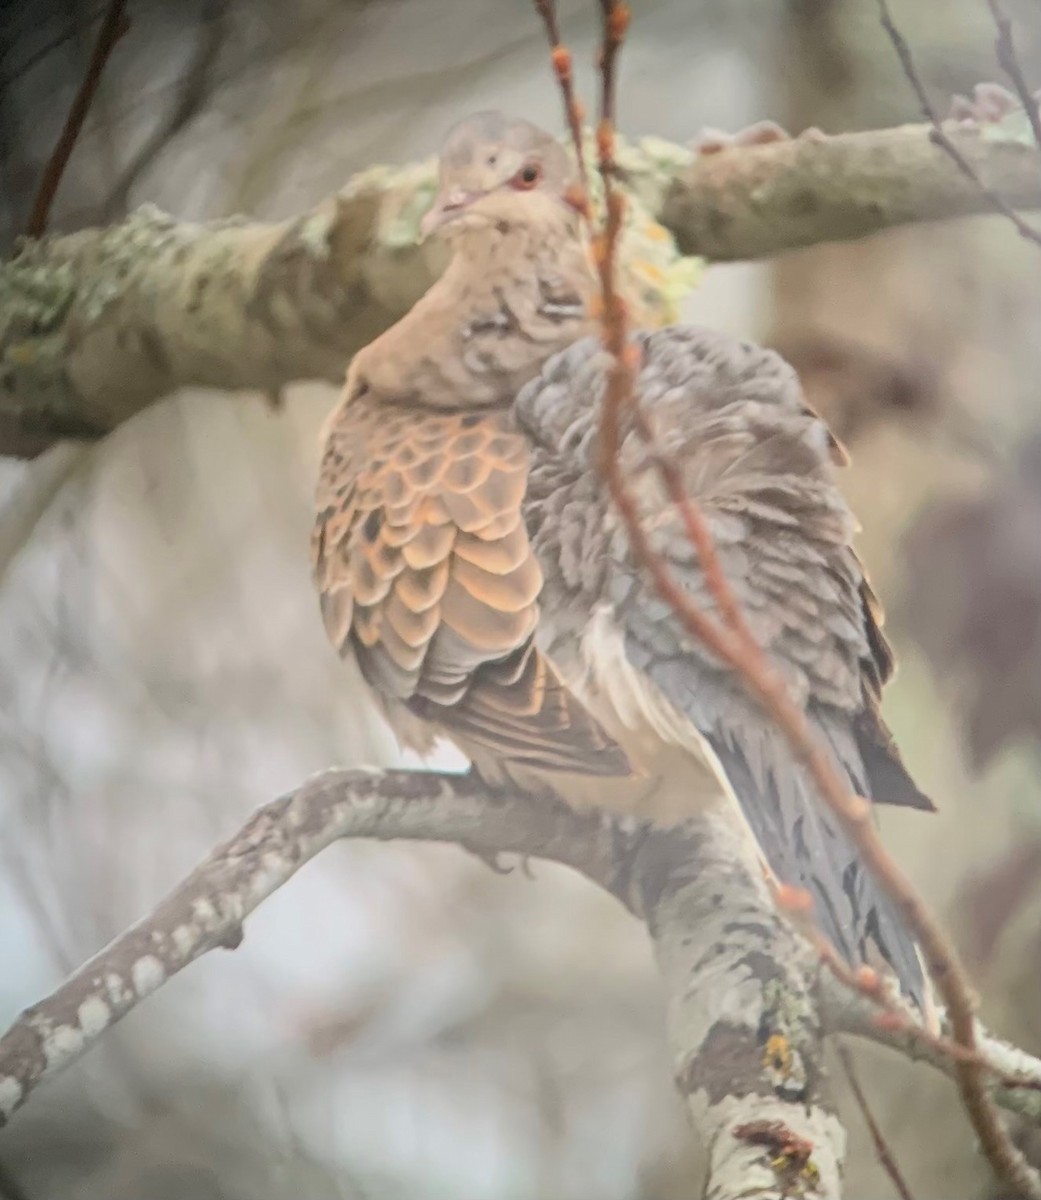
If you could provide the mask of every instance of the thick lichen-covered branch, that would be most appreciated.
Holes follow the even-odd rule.
[[[820,1041],[812,987],[812,953],[774,911],[755,875],[738,825],[723,811],[672,832],[655,831],[596,812],[577,812],[551,799],[491,792],[473,775],[346,770],[328,772],[258,811],[237,835],[217,849],[154,910],[66,980],[53,994],[24,1012],[0,1042],[0,1123],[10,1117],[39,1083],[61,1071],[131,1009],[195,959],[213,948],[238,946],[245,917],[310,859],[339,837],[407,838],[455,842],[491,860],[504,851],[567,862],[613,893],[646,921],[656,944],[669,997],[678,1082],[709,1148],[712,1196],[773,1197],[792,1185],[802,1197],[837,1196],[843,1129],[821,1100]]]
[[[417,245],[419,219],[433,195],[433,163],[396,170],[379,168],[359,176],[343,192],[298,218],[276,224],[238,220],[185,224],[146,207],[114,227],[27,243],[0,271],[0,453],[29,456],[62,439],[95,439],[169,392],[188,386],[277,392],[298,379],[340,380],[351,353],[401,315],[426,288],[442,265],[438,247]],[[928,126],[909,126],[885,131],[797,139],[700,155],[654,138],[618,147],[617,161],[631,200],[623,272],[637,322],[652,323],[674,316],[677,298],[697,274],[692,255],[718,261],[755,258],[822,241],[860,237],[896,225],[990,211],[989,202],[931,141]],[[1014,113],[995,123],[952,125],[950,134],[990,187],[1017,206],[1041,207],[1041,158],[1023,113]]]
[[[813,135],[704,156],[678,173],[662,200],[661,221],[675,235],[679,249],[718,261],[761,257],[822,242],[857,239],[898,225],[994,212],[993,203],[979,187],[961,173],[933,139],[928,126],[917,125],[829,137]],[[950,124],[949,136],[986,186],[1014,207],[1041,208],[1040,156],[1023,113],[1016,111],[997,123]]]
[[[744,1197],[840,1197],[846,1133],[831,1105],[823,1067],[824,1042],[816,1002],[817,961],[813,950],[776,911],[745,837],[723,813],[706,814],[687,844],[661,839],[649,844],[643,856],[642,887],[654,889],[648,908],[648,920],[666,989],[669,1031],[677,1067],[676,1078],[707,1151],[710,1185],[704,1193],[716,1200]]]
[[[675,830],[656,830],[595,811],[579,812],[547,797],[489,791],[477,776],[403,771],[330,770],[259,810],[235,836],[217,849],[148,915],[102,950],[47,997],[24,1012],[0,1041],[0,1125],[28,1099],[37,1085],[63,1070],[136,1005],[203,954],[218,947],[237,947],[247,916],[324,848],[340,838],[417,839],[455,843],[494,863],[502,852],[539,856],[572,866],[619,898],[648,925],[664,982],[677,1080],[708,1151],[709,1194],[716,1199],[789,1196],[839,1198],[844,1131],[829,1102],[822,1065],[823,1039],[832,1032],[860,1033],[950,1073],[951,1060],[921,1039],[879,1023],[872,1003],[821,969],[813,949],[776,909],[742,830],[728,810],[711,811]],[[1041,1109],[1041,1063],[979,1030],[978,1047],[988,1064],[994,1101],[1036,1120]]]
[[[490,859],[506,851],[570,861],[572,853],[580,855],[585,869],[600,874],[609,887],[614,845],[609,827],[597,815],[581,816],[559,804],[506,795],[492,795],[475,776],[402,771],[333,770],[318,776],[295,791],[259,809],[238,834],[217,848],[144,919],[128,929],[66,980],[52,995],[25,1011],[0,1041],[0,1125],[19,1107],[41,1081],[63,1069],[130,1010],[201,955],[217,947],[235,948],[241,940],[243,920],[312,858],[340,837],[418,839],[454,842]]]
[[[400,315],[421,294],[437,267],[429,249],[387,246],[376,236],[378,218],[396,196],[375,184],[344,191],[298,219],[276,224],[225,221],[206,224],[180,223],[152,208],[143,208],[114,227],[24,244],[18,256],[0,269],[0,452],[31,455],[58,439],[99,437],[158,398],[185,386],[259,390],[273,394],[297,378],[339,379],[352,352]]]

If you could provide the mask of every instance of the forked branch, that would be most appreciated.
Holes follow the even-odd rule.
[[[455,843],[489,860],[504,852],[542,857],[570,865],[623,901],[648,924],[665,983],[678,1085],[709,1145],[712,1195],[724,1200],[773,1200],[783,1184],[805,1197],[838,1197],[843,1135],[822,1088],[822,1039],[831,1032],[862,1036],[951,1073],[951,1057],[912,1029],[879,1024],[875,1005],[819,969],[814,952],[776,910],[740,829],[722,814],[707,814],[683,828],[660,832],[524,794],[490,792],[475,776],[426,772],[339,770],[326,772],[257,811],[240,832],[214,851],[145,918],[114,940],[47,997],[24,1012],[0,1041],[0,1123],[10,1117],[40,1083],[56,1075],[94,1044],[114,1024],[186,966],[212,949],[238,946],[249,913],[327,846],[340,838],[415,839]],[[993,1101],[1034,1121],[1041,1120],[1041,1062],[977,1029],[978,1050]]]

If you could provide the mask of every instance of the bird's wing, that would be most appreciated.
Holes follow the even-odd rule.
[[[528,470],[528,444],[507,413],[441,413],[356,402],[344,406],[330,428],[320,472],[317,518],[312,541],[313,563],[327,633],[341,654],[354,653],[366,678],[381,697],[494,754],[539,767],[592,774],[625,773],[626,758],[567,689],[533,643],[542,578],[520,511]]]
[[[892,670],[892,658],[881,631],[879,610],[850,544],[855,523],[833,479],[834,444],[822,423],[806,406],[793,371],[775,353],[685,325],[639,336],[644,361],[635,388],[664,453],[681,463],[686,489],[705,512],[725,570],[755,633],[774,659],[855,791],[871,798],[924,808],[932,807],[910,779],[878,710],[879,691]],[[543,602],[547,610],[598,611],[624,645],[625,657],[647,698],[642,711],[668,741],[689,739],[711,754],[777,876],[812,892],[821,921],[834,943],[852,961],[860,961],[866,940],[875,940],[912,993],[921,991],[918,959],[899,917],[860,864],[853,846],[813,794],[811,784],[778,730],[751,701],[735,676],[687,631],[635,561],[623,526],[595,483],[595,446],[605,364],[595,342],[585,341],[556,357],[517,400],[518,420],[534,441],[526,520],[548,581]],[[653,546],[685,591],[706,610],[715,610],[700,563],[663,488],[653,457],[630,428],[622,441],[621,464]]]

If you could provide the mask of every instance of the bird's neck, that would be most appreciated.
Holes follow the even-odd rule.
[[[569,262],[573,251],[585,274],[589,271],[581,229],[575,215],[562,211],[557,217],[532,224],[513,224],[504,222],[468,229],[453,240],[450,268],[476,272],[498,267],[507,268],[521,281],[527,274],[533,283],[539,273],[554,266],[559,267],[562,253]]]
[[[588,307],[594,288],[588,255],[578,230],[568,218],[537,227],[505,224],[467,231],[454,239],[453,254],[446,271],[409,313],[356,356],[349,372],[345,403],[407,404],[434,410],[505,407],[511,404],[522,386],[537,375],[547,359],[593,329]]]
[[[567,344],[585,332],[585,310],[595,290],[591,261],[584,237],[575,222],[563,216],[558,221],[529,225],[497,225],[470,230],[456,238],[448,268],[413,311],[419,318],[426,307],[446,311],[459,336],[470,341],[477,332],[497,332],[503,340],[528,339],[533,359],[543,361],[555,350],[545,348],[549,342]]]

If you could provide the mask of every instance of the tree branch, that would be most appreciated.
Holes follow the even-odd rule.
[[[401,248],[377,241],[377,221],[400,201],[400,192],[364,181],[296,219],[276,224],[223,221],[202,225],[177,223],[154,208],[143,207],[117,226],[24,245],[18,257],[0,269],[0,451],[13,443],[36,453],[57,439],[99,437],[157,399],[185,385],[276,392],[297,378],[339,379],[350,356],[412,305],[435,275],[435,257],[412,244]]]
[[[655,459],[663,487],[683,521],[689,544],[703,568],[715,613],[711,613],[680,587],[664,559],[652,548],[620,464],[621,414],[627,415],[647,445],[654,449],[655,437],[633,391],[639,357],[628,343],[628,313],[616,287],[615,266],[626,199],[615,188],[614,64],[630,15],[622,0],[601,0],[603,31],[599,61],[603,87],[596,136],[599,170],[605,194],[605,218],[594,230],[592,247],[601,290],[601,341],[611,361],[604,390],[598,437],[598,464],[626,528],[635,559],[650,575],[658,592],[691,635],[731,669],[784,737],[815,785],[819,799],[831,810],[881,887],[903,915],[922,952],[923,964],[949,1007],[954,1045],[953,1069],[969,1117],[986,1155],[1001,1179],[1031,1200],[1041,1200],[1041,1181],[1015,1147],[985,1086],[985,1067],[978,1058],[972,989],[955,951],[937,921],[882,844],[869,821],[869,802],[850,792],[848,783],[807,721],[802,703],[792,697],[784,680],[755,637],[722,567],[704,514],[686,492],[679,467],[662,454]],[[806,914],[813,903],[807,893],[782,885],[778,892],[788,906]],[[942,147],[982,194],[982,183],[944,134]],[[901,50],[910,77],[916,79],[907,49],[889,18],[886,0],[879,0],[886,26]],[[828,963],[838,964],[831,947],[818,935]],[[553,57],[562,86],[568,81],[556,61],[561,48],[554,43]],[[574,101],[566,86],[561,87],[570,119]],[[936,132],[941,132],[926,98],[922,100]],[[584,146],[576,140],[575,151],[581,162]],[[557,42],[553,23],[548,21],[552,41]]]
[[[1041,149],[1041,93],[1034,93],[1027,82],[1015,46],[1012,34],[1012,24],[998,0],[986,0],[996,27],[995,50],[999,64],[1008,76],[1030,125],[1036,143]]]
[[[404,313],[432,281],[443,261],[437,247],[416,245],[419,219],[433,194],[433,167],[427,164],[395,171],[376,169],[357,177],[343,192],[296,219],[279,223],[224,221],[198,225],[176,222],[152,208],[141,209],[119,225],[29,244],[0,270],[0,453],[31,456],[62,438],[98,438],[144,407],[183,386],[254,389],[271,394],[300,379],[340,380],[350,355]],[[900,224],[989,212],[993,206],[931,140],[928,125],[740,147],[700,156],[656,140],[617,150],[629,192],[673,234],[679,252],[724,261],[760,257],[822,241],[857,238]],[[1011,119],[975,127],[951,126],[950,136],[990,187],[1014,205],[1041,207],[1041,154],[1029,134]]]
[[[913,1027],[894,1024],[879,1019],[879,1009],[870,999],[850,989],[830,974],[821,978],[819,998],[822,1027],[830,1034],[851,1034],[887,1047],[914,1061],[928,1064],[951,1078],[955,1077],[956,1060],[936,1038],[920,1035]],[[1035,1124],[1041,1123],[1041,1060],[993,1035],[977,1020],[975,1026],[976,1052],[987,1069],[983,1082],[993,1101],[1000,1107],[1023,1117]]]
[[[646,915],[668,999],[668,1026],[677,1069],[677,1083],[708,1152],[709,1185],[704,1192],[715,1200],[793,1195],[839,1199],[846,1134],[832,1107],[823,1068],[823,1042],[816,1001],[817,958],[812,948],[777,911],[742,831],[723,813],[708,813],[688,838],[663,836],[648,841],[639,857],[637,876],[643,890]]]
[[[931,139],[951,160],[968,183],[979,191],[993,209],[1002,213],[1015,227],[1022,237],[1041,246],[1041,234],[1021,218],[1011,203],[996,189],[992,187],[944,126],[928,95],[926,88],[916,68],[910,46],[893,21],[887,0],[878,0],[881,24],[893,45],[905,74],[915,93],[924,116],[931,124]]]
[[[964,177],[933,139],[930,126],[908,125],[889,129],[829,136],[806,135],[759,146],[729,148],[701,157],[679,173],[665,195],[660,217],[684,253],[697,253],[716,261],[758,258],[823,242],[857,239],[895,226],[994,212],[997,206],[971,179]],[[1012,120],[973,127],[950,126],[948,136],[981,180],[1009,206],[1041,208],[1041,186],[1037,178],[1041,155]]]
[[[783,1184],[799,1181],[801,1195],[837,1197],[844,1134],[822,1095],[821,1051],[814,990],[815,954],[775,911],[741,833],[725,811],[668,834],[526,795],[490,793],[475,776],[401,771],[375,772],[330,771],[258,811],[235,837],[216,850],[152,912],[68,978],[52,995],[25,1011],[0,1042],[0,1120],[11,1116],[41,1081],[62,1071],[119,1019],[184,967],[211,949],[239,944],[243,919],[308,861],[341,836],[453,841],[487,858],[505,852],[543,856],[575,867],[645,916],[670,994],[670,1024],[680,1086],[710,1147],[714,1197],[775,1197]]]
[[[648,924],[666,989],[677,1082],[709,1150],[710,1194],[717,1200],[772,1200],[784,1193],[839,1198],[844,1132],[830,1105],[822,1066],[823,1038],[828,1033],[855,1033],[952,1074],[953,1059],[929,1038],[879,1022],[877,1005],[821,969],[815,950],[777,911],[743,833],[726,809],[708,813],[678,830],[658,831],[596,811],[578,812],[550,798],[490,791],[476,776],[405,771],[330,770],[257,811],[238,834],[214,851],[144,919],[123,933],[43,1000],[26,1010],[0,1040],[0,1125],[26,1101],[37,1084],[59,1073],[135,1006],[194,960],[214,948],[238,946],[245,918],[323,848],[342,837],[431,840],[458,844],[488,860],[503,852],[539,856],[572,866],[625,903]],[[1036,1121],[1041,1120],[1041,1063],[977,1027],[978,1051],[988,1065],[988,1086],[995,1103]]]
[[[148,917],[131,927],[65,981],[51,996],[24,1012],[0,1043],[0,1125],[26,1100],[35,1086],[73,1061],[108,1028],[169,979],[204,953],[218,947],[235,948],[241,940],[243,919],[308,861],[340,837],[404,838],[455,842],[486,857],[505,852],[542,855],[567,863],[574,848],[580,848],[584,868],[610,887],[613,849],[609,829],[594,816],[581,817],[562,805],[513,796],[491,796],[476,776],[427,772],[343,770],[323,773],[290,794],[260,808],[236,836],[212,852]]]
[[[847,1046],[840,1043],[837,1048],[850,1091],[861,1113],[880,1164],[890,1180],[900,1200],[915,1200],[862,1088],[853,1058]]]

